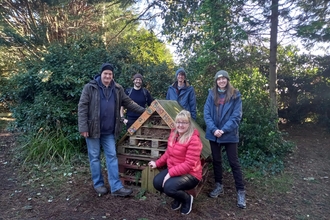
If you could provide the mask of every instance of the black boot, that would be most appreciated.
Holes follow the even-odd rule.
[[[189,194],[189,198],[184,202],[182,203],[181,212],[182,215],[187,215],[191,212],[192,208],[193,200],[193,196]]]
[[[174,200],[171,204],[172,211],[173,210],[177,210],[181,208],[182,203],[177,200]]]

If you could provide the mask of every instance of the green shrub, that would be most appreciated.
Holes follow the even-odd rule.
[[[132,86],[131,76],[134,75],[132,71],[138,67],[145,71],[145,78],[149,80],[147,86],[154,89],[156,96],[163,97],[169,84],[164,84],[164,79],[168,78],[172,71],[168,69],[166,62],[161,61],[144,66],[144,63],[138,63],[136,57],[134,57],[139,55],[130,53],[126,43],[119,42],[115,45],[111,45],[107,48],[101,38],[90,36],[84,36],[79,40],[73,40],[65,44],[59,44],[55,43],[49,46],[46,51],[39,53],[38,57],[32,56],[26,58],[19,63],[16,70],[5,81],[0,100],[8,106],[15,120],[10,124],[9,129],[12,131],[18,131],[24,134],[22,143],[27,143],[23,146],[27,151],[27,160],[47,161],[48,160],[57,160],[62,162],[68,159],[71,152],[70,147],[74,153],[76,149],[81,149],[85,144],[78,131],[77,108],[83,86],[99,73],[99,69],[102,63],[107,62],[113,63],[115,67],[114,73],[116,82],[127,82],[128,86]]]
[[[278,120],[274,119],[269,109],[269,95],[265,89],[265,85],[267,84],[267,78],[263,76],[257,71],[253,72],[231,72],[231,81],[234,87],[238,88],[242,95],[243,115],[240,127],[240,141],[238,149],[239,151],[239,159],[245,173],[251,172],[255,175],[261,175],[280,173],[284,167],[283,163],[284,157],[292,148],[293,144],[284,140],[284,134],[277,127]],[[224,169],[230,172],[230,169],[225,152],[223,153]],[[203,111],[203,107],[205,100],[205,98],[199,100],[199,115]],[[196,120],[205,129],[205,124],[201,114],[201,117]],[[200,91],[207,91],[208,88],[197,88]],[[207,85],[206,84],[199,84],[200,87]]]
[[[267,99],[265,99],[263,104],[260,99],[256,99],[256,96],[252,96],[244,100],[243,105],[244,116],[240,128],[240,142],[239,151],[241,164],[248,170],[262,174],[273,174],[281,172],[284,168],[283,161],[286,154],[292,150],[293,144],[284,140],[285,133],[279,131],[277,126],[278,120],[272,119],[271,113],[266,103]]]

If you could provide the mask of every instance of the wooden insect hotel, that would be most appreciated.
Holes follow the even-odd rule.
[[[120,178],[125,185],[135,185],[145,189],[149,192],[156,192],[153,186],[153,178],[160,171],[157,169],[150,169],[147,163],[151,160],[157,160],[166,150],[167,146],[167,142],[171,129],[175,127],[175,116],[183,109],[176,101],[166,100],[154,100],[151,104],[141,116],[134,122],[125,135],[121,138],[117,144]],[[203,179],[195,189],[189,190],[189,193],[196,197],[200,191],[208,174],[208,164],[211,154],[209,142],[204,138],[205,133],[195,121],[193,121],[195,127],[199,130],[203,148],[201,155],[201,160],[203,167]]]

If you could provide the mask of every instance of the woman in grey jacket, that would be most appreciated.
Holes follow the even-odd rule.
[[[100,155],[102,146],[105,154],[108,177],[112,195],[117,196],[127,196],[131,194],[133,190],[124,188],[119,178],[118,161],[116,151],[115,141],[121,131],[122,127],[120,112],[120,107],[123,106],[132,111],[142,114],[145,109],[134,102],[125,93],[123,87],[114,81],[113,65],[105,62],[101,67],[100,74],[96,75],[93,80],[86,84],[83,89],[78,106],[78,125],[80,134],[85,137],[87,145],[93,184],[95,191],[99,194],[105,194],[109,190],[105,187],[101,169]]]
[[[221,147],[224,146],[225,148],[229,163],[231,167],[235,182],[235,186],[237,193],[237,206],[240,208],[246,208],[245,192],[241,168],[238,159],[238,154],[237,150],[239,139],[239,124],[242,117],[242,104],[240,92],[231,85],[229,75],[226,71],[220,70],[215,75],[215,83],[213,89],[209,91],[208,97],[204,106],[204,118],[206,125],[206,133],[205,137],[209,140],[211,148],[215,181],[215,186],[213,191],[208,195],[214,199],[224,192],[222,182],[222,152]]]

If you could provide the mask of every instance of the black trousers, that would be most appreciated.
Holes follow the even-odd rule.
[[[224,146],[231,169],[234,177],[236,190],[244,190],[244,186],[241,168],[238,158],[238,144],[236,143],[224,143],[220,144],[216,142],[210,141],[209,140],[210,144],[212,153],[213,163],[213,168],[214,172],[215,182],[220,182],[218,183],[222,184],[223,175],[222,158],[222,146]]]
[[[165,169],[158,174],[154,177],[153,184],[155,188],[156,189],[161,192],[164,192],[167,196],[171,197],[180,202],[184,202],[188,200],[189,198],[189,194],[184,190],[189,190],[194,188],[194,187],[198,185],[199,181],[197,178],[189,174],[169,178],[165,183],[164,187],[162,187],[163,181],[168,172],[168,169]]]

